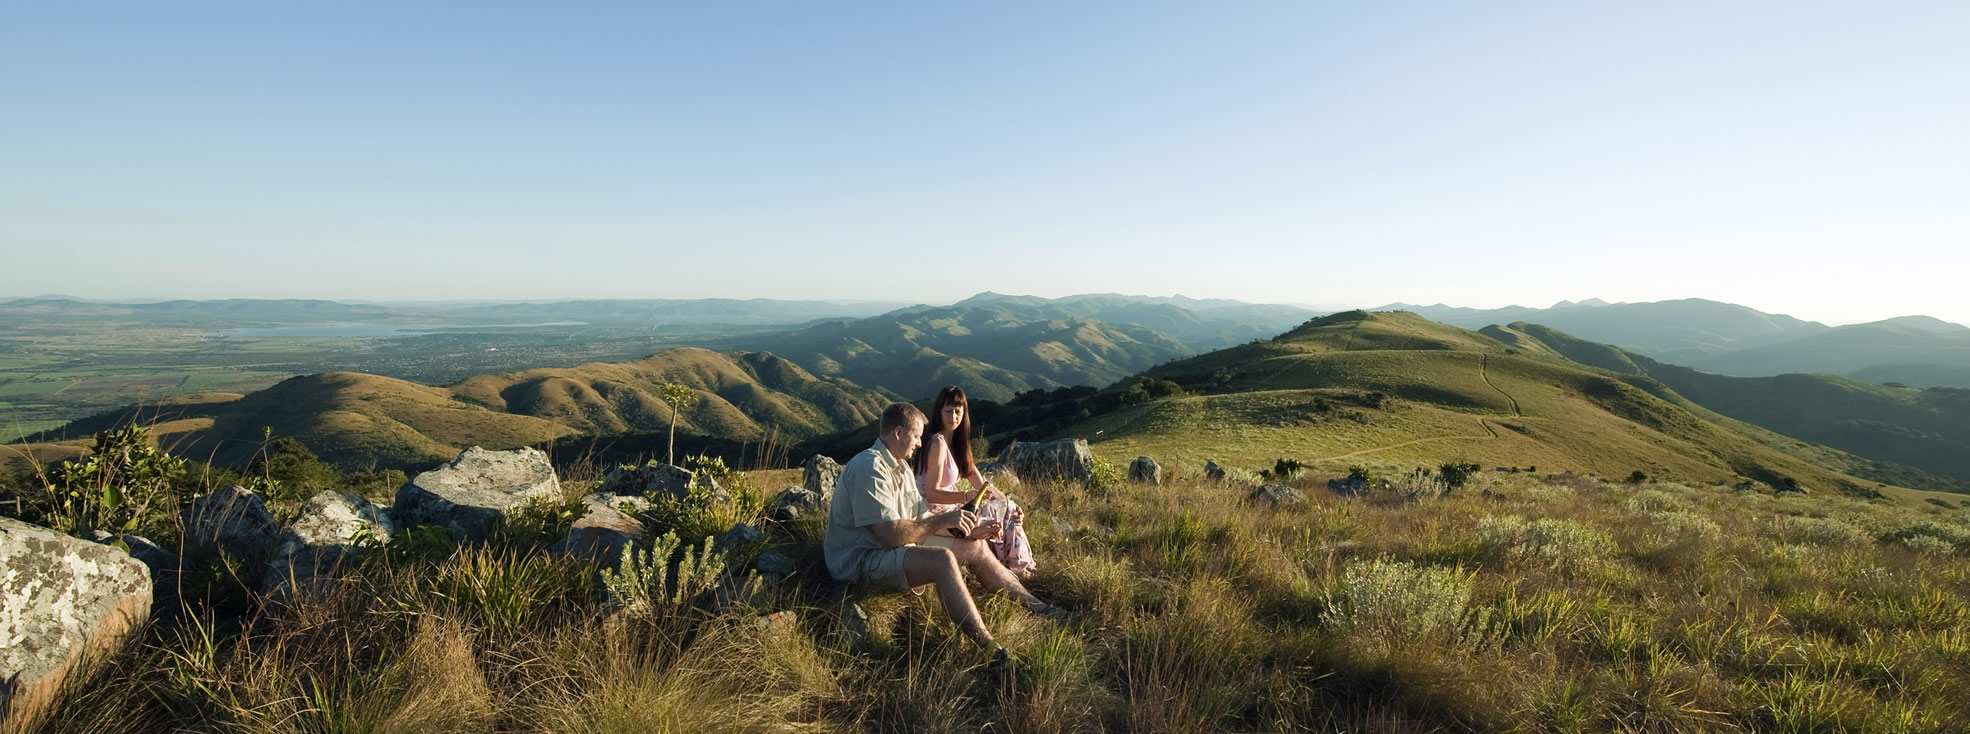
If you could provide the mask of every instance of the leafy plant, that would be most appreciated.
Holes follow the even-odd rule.
[[[666,382],[660,385],[660,398],[671,407],[672,413],[669,429],[669,443],[665,462],[675,464],[675,431],[679,412],[692,406],[698,399],[697,394],[684,385]]]
[[[1452,490],[1464,487],[1482,469],[1478,463],[1453,461],[1442,464],[1439,468],[1439,474],[1448,490]]]
[[[152,513],[175,506],[174,482],[184,475],[185,461],[150,445],[147,427],[133,425],[97,433],[92,453],[88,457],[59,465],[50,473],[48,491],[51,496],[51,526],[60,531],[79,536],[96,529],[135,532],[171,513]]]
[[[639,549],[633,545],[625,547],[617,569],[602,569],[601,579],[610,600],[630,614],[648,617],[676,611],[691,604],[716,586],[726,566],[726,556],[713,548],[714,538],[707,536],[700,548],[686,547],[679,553],[679,539],[675,533],[665,533],[646,548]]]

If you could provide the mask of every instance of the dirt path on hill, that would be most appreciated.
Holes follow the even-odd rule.
[[[1484,439],[1495,440],[1499,438],[1495,430],[1481,419],[1476,419],[1481,427],[1486,431],[1487,435],[1439,436],[1412,440],[1383,446],[1360,450],[1340,455],[1319,458],[1315,461],[1325,461],[1352,458],[1361,455],[1395,449],[1428,442],[1463,439]]]
[[[1498,387],[1488,379],[1488,354],[1481,354],[1480,371],[1481,378],[1487,385],[1509,400],[1516,416],[1523,417],[1523,412],[1515,398]]]

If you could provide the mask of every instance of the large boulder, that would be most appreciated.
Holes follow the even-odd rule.
[[[455,540],[476,542],[484,539],[509,511],[536,501],[560,502],[563,494],[557,477],[543,452],[530,448],[508,451],[489,451],[475,446],[467,449],[451,462],[416,476],[396,493],[394,504],[396,525],[405,530],[426,524],[443,525]]]
[[[1131,462],[1128,471],[1128,478],[1132,483],[1154,485],[1160,485],[1162,481],[1162,469],[1153,459],[1147,456],[1140,456]]]
[[[230,486],[196,498],[185,506],[181,512],[186,547],[202,549],[217,549],[241,558],[268,558],[279,542],[281,528],[258,494],[239,486]]]
[[[67,677],[116,650],[149,614],[153,589],[150,573],[145,565],[121,550],[6,518],[0,518],[0,732],[34,731]]]
[[[804,488],[825,498],[830,497],[842,471],[842,466],[830,457],[816,454],[805,461],[802,466],[803,472]]]
[[[387,508],[380,508],[360,496],[333,491],[323,491],[306,502],[293,522],[282,532],[280,544],[262,582],[262,591],[277,598],[284,599],[309,586],[317,577],[336,572],[345,561],[352,561],[368,546],[381,546],[389,543],[395,535],[396,527]]]
[[[1342,496],[1351,497],[1359,495],[1367,486],[1366,480],[1358,477],[1347,477],[1343,478],[1330,479],[1327,483],[1328,488],[1335,493]]]
[[[626,497],[597,493],[584,497],[585,513],[572,524],[568,536],[550,546],[548,551],[553,554],[593,558],[605,567],[612,568],[619,564],[625,549],[644,538],[646,533],[642,522],[635,517],[636,513],[648,509],[648,503],[640,498]]]
[[[762,530],[750,524],[744,523],[735,523],[732,527],[715,538],[712,549],[727,552],[764,542],[765,536]]]
[[[616,466],[610,469],[597,489],[596,493],[630,497],[666,497],[678,500],[687,499],[694,484],[706,492],[715,502],[729,502],[729,496],[713,477],[705,474],[697,474],[678,466],[652,461],[637,467]]]
[[[1018,442],[1007,448],[999,459],[1025,483],[1047,483],[1057,479],[1085,484],[1092,477],[1094,460],[1086,441],[1082,439],[1064,439],[1044,442]]]
[[[1212,460],[1207,460],[1204,469],[1206,479],[1210,481],[1221,482],[1226,480],[1226,471]]]

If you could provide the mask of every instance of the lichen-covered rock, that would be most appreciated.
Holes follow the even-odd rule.
[[[120,550],[5,518],[0,518],[0,732],[33,731],[66,678],[95,659],[114,651],[149,613],[153,587],[147,566]]]
[[[1206,479],[1210,481],[1223,482],[1226,478],[1226,473],[1224,469],[1211,460],[1207,460],[1204,468]]]
[[[1248,501],[1267,504],[1275,508],[1300,504],[1306,501],[1305,495],[1297,489],[1288,485],[1275,483],[1270,483],[1259,486],[1248,495]]]
[[[1128,471],[1128,477],[1131,482],[1137,484],[1160,485],[1162,481],[1162,469],[1153,459],[1147,456],[1139,456],[1131,462]]]
[[[720,551],[727,551],[763,542],[765,538],[764,534],[758,527],[745,523],[736,523],[729,529],[715,538],[713,548]]]
[[[804,488],[825,498],[830,497],[838,481],[842,468],[838,462],[827,456],[815,454],[802,464]]]
[[[583,498],[586,512],[572,524],[569,536],[549,546],[548,550],[551,554],[592,558],[608,568],[613,568],[620,564],[624,549],[644,538],[646,534],[643,524],[633,515],[648,508],[648,503],[640,498],[596,493]]]
[[[828,502],[822,494],[803,487],[788,487],[768,502],[765,509],[765,516],[774,522],[787,523],[795,522],[804,517],[825,516],[828,510]]]
[[[120,543],[132,557],[143,563],[148,567],[154,581],[160,580],[167,576],[179,573],[183,565],[182,559],[178,554],[163,548],[143,537],[126,533],[111,533],[101,530],[93,530],[89,539],[100,544],[113,546]]]
[[[237,557],[258,559],[270,557],[279,542],[281,528],[267,508],[263,499],[254,492],[238,486],[230,486],[196,498],[181,511],[185,542],[188,547],[206,549],[215,548]]]
[[[1085,439],[1063,439],[1051,441],[1015,443],[1006,449],[999,459],[1024,482],[1045,484],[1057,479],[1085,484],[1093,475],[1093,457]]]
[[[451,462],[416,476],[396,493],[393,507],[397,527],[406,530],[425,524],[443,525],[456,541],[479,542],[511,510],[538,500],[558,502],[562,499],[560,484],[544,452],[530,448],[508,451],[488,451],[475,446],[467,449]]]
[[[792,573],[796,568],[795,560],[780,550],[769,548],[762,551],[755,560],[754,567],[761,574],[767,576],[785,576]]]
[[[680,500],[688,497],[694,483],[716,502],[729,502],[729,496],[713,477],[706,474],[697,474],[678,466],[652,461],[637,467],[614,467],[610,469],[597,489],[597,493],[629,497],[667,497]]]
[[[346,561],[353,561],[367,545],[385,545],[395,536],[396,528],[387,508],[380,508],[359,496],[324,490],[304,504],[295,520],[282,532],[280,544],[262,582],[262,591],[282,600],[309,586],[317,576],[334,573]]]

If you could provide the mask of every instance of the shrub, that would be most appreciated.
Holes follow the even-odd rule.
[[[1125,478],[1117,467],[1111,462],[1099,456],[1094,456],[1092,462],[1086,488],[1090,494],[1100,495],[1112,490],[1124,486]]]
[[[1351,480],[1357,480],[1364,483],[1369,483],[1373,481],[1375,477],[1371,470],[1365,466],[1360,464],[1353,464],[1349,466],[1347,477]]]
[[[1644,489],[1633,492],[1622,504],[1628,509],[1643,512],[1659,512],[1681,510],[1686,508],[1685,501],[1667,492],[1656,489]]]
[[[1473,574],[1454,569],[1422,567],[1406,562],[1378,558],[1350,565],[1344,573],[1338,592],[1331,596],[1321,618],[1323,623],[1338,631],[1385,643],[1446,635],[1457,631],[1472,595]]]
[[[50,527],[79,537],[97,529],[128,532],[143,531],[154,535],[158,524],[174,520],[176,500],[172,484],[184,474],[185,461],[150,445],[147,427],[133,425],[98,433],[90,456],[58,465],[49,477]]]
[[[1305,465],[1296,460],[1287,458],[1279,458],[1272,469],[1261,472],[1261,476],[1268,480],[1285,481],[1291,481],[1298,478],[1305,469]]]
[[[1655,520],[1666,534],[1673,537],[1713,540],[1722,536],[1722,530],[1714,521],[1700,514],[1685,510],[1669,510],[1650,513],[1651,518]]]
[[[1555,566],[1597,561],[1615,553],[1619,547],[1606,532],[1572,520],[1543,518],[1529,522],[1518,516],[1492,516],[1480,519],[1476,531],[1480,542],[1494,557],[1543,561]]]
[[[1776,520],[1778,533],[1781,538],[1792,543],[1832,547],[1847,547],[1871,543],[1874,538],[1865,531],[1851,524],[1833,518],[1817,518],[1802,516],[1782,516]]]
[[[1447,488],[1452,490],[1464,487],[1482,468],[1479,464],[1472,462],[1453,462],[1442,464],[1439,468],[1439,473]]]
[[[1922,520],[1912,525],[1894,530],[1885,535],[1883,539],[1898,542],[1924,552],[1933,552],[1939,548],[1947,547],[1951,553],[1957,548],[1970,546],[1970,527],[1958,524],[1934,520]]]
[[[632,615],[651,617],[689,606],[715,586],[726,565],[725,555],[713,550],[713,537],[706,537],[701,548],[686,547],[678,554],[679,539],[673,532],[657,538],[648,548],[639,550],[634,546],[625,547],[618,568],[601,570],[601,578],[610,600]],[[675,554],[677,558],[674,567],[671,562]]]

